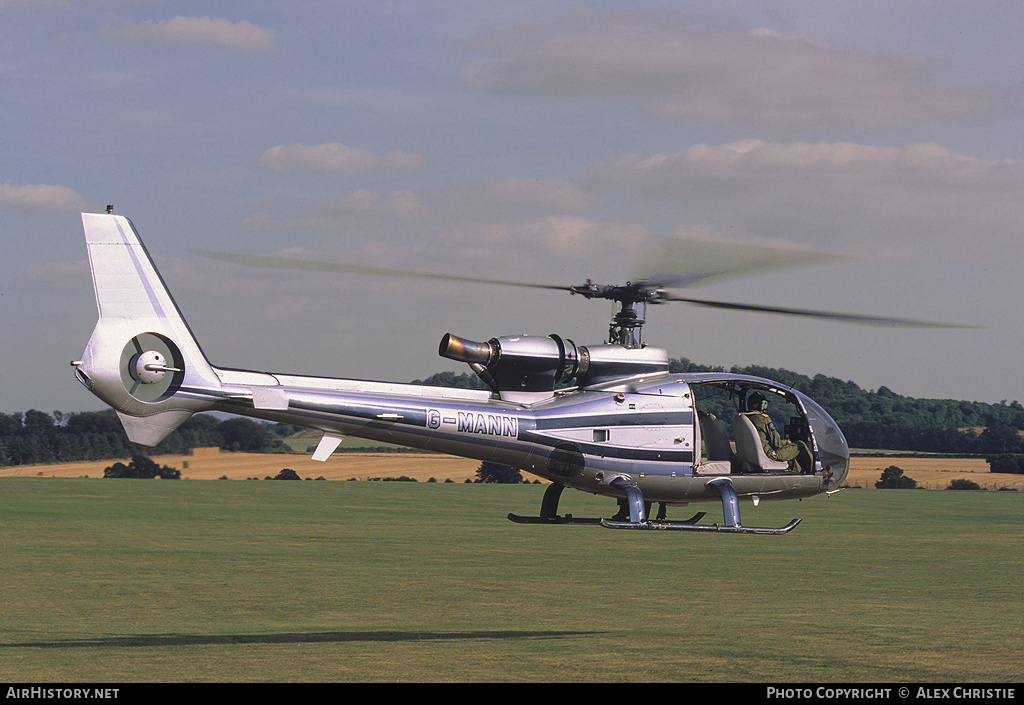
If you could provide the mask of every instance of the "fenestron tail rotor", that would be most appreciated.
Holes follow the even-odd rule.
[[[138,400],[146,402],[154,402],[174,392],[180,384],[184,371],[180,353],[174,343],[163,336],[153,333],[143,333],[133,337],[123,348],[119,366],[122,382],[128,393]]]

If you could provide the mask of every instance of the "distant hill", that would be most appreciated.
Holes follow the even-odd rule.
[[[1017,401],[992,404],[945,399],[919,399],[901,396],[884,387],[866,391],[853,382],[819,374],[811,377],[783,369],[754,366],[723,368],[698,364],[683,358],[669,360],[672,373],[725,371],[766,377],[800,390],[820,403],[840,425],[851,448],[976,455],[1024,454],[1024,407]],[[266,452],[288,452],[284,439],[301,429],[291,425],[259,422],[235,417],[224,419],[208,414],[196,414],[153,450],[130,444],[113,410],[64,414],[60,412],[48,413],[32,409],[23,413],[0,414],[0,465],[14,465],[128,458],[141,452],[150,455],[185,454],[190,448],[216,446],[228,450]],[[425,385],[483,389],[484,385],[475,374],[442,372],[412,383]]]

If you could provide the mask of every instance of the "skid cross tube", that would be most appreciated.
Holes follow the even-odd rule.
[[[516,523],[531,524],[598,524],[601,520],[597,518],[573,517],[570,513],[563,516],[558,514],[558,506],[560,498],[565,486],[560,483],[553,482],[546,489],[543,497],[539,516],[521,516],[510,512],[506,518]]]
[[[723,477],[712,480],[706,483],[718,490],[722,500],[724,524],[701,525],[696,523],[703,516],[702,512],[686,522],[662,521],[647,521],[642,494],[636,485],[620,478],[613,480],[611,484],[625,492],[630,509],[630,521],[601,520],[601,525],[608,528],[647,530],[694,531],[729,533],[771,534],[784,534],[796,527],[801,520],[795,519],[785,526],[777,528],[747,527],[741,525],[738,498],[731,479]]]
[[[621,478],[616,478],[610,482],[610,485],[624,491],[626,495],[626,502],[631,523],[647,523],[647,512],[645,502],[642,493],[635,483]]]
[[[717,478],[708,482],[708,485],[716,488],[719,492],[722,500],[724,525],[731,527],[740,527],[740,514],[737,494],[730,479],[726,478]]]

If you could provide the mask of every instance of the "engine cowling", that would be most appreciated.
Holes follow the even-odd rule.
[[[498,391],[552,392],[558,384],[565,384],[574,378],[578,370],[578,351],[575,344],[556,335],[546,336],[522,336],[493,338],[484,344],[463,339],[447,333],[440,343],[439,354],[444,357],[469,363],[491,387]]]
[[[572,341],[553,334],[548,336],[505,336],[491,339],[485,343],[470,341],[447,333],[441,340],[438,353],[443,357],[466,362],[496,391],[521,392],[551,392],[561,385],[568,385],[574,381],[576,385],[585,386],[634,376],[668,371],[667,352],[658,348],[642,348],[628,349],[618,345],[578,346]]]

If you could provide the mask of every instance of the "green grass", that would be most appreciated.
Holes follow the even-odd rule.
[[[505,520],[505,513],[536,514],[543,490],[536,486],[348,482],[162,481],[2,478],[0,554],[5,595],[0,615],[0,678],[9,682],[293,681],[569,681],[864,682],[1019,681],[1024,656],[1024,618],[1019,591],[1024,573],[1024,494],[1005,492],[846,491],[828,499],[741,505],[745,524],[773,526],[801,516],[805,522],[785,537],[616,531],[589,526],[520,526]],[[610,501],[566,491],[561,509],[579,515],[609,515]],[[708,504],[709,521],[720,520],[720,506]]]

